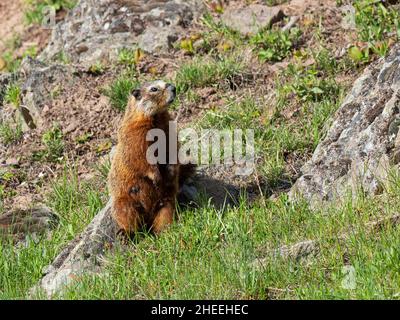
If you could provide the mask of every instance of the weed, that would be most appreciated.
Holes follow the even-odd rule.
[[[322,78],[317,66],[313,65],[312,67],[306,68],[302,67],[301,65],[289,64],[287,70],[282,75],[283,82],[277,88],[280,98],[280,104],[285,103],[290,97],[294,96],[303,101],[320,101],[329,96],[337,97],[338,91],[338,86],[335,80],[329,77],[323,77]]]
[[[69,64],[70,62],[70,58],[67,53],[63,50],[62,50],[55,55],[55,60],[56,60],[63,64]]]
[[[12,104],[15,108],[19,108],[21,103],[21,90],[19,86],[15,84],[12,84],[7,87],[4,98],[5,102],[8,103]]]
[[[368,57],[368,50],[380,56],[385,56],[390,46],[400,35],[400,27],[399,22],[400,14],[396,9],[386,6],[381,1],[367,0],[358,0],[354,2],[355,14],[355,22],[358,30],[359,40],[368,43],[368,49],[361,53],[357,53],[353,51],[352,59],[356,58],[356,62],[361,61],[365,61]]]
[[[265,30],[258,33],[253,37],[251,38],[250,42],[255,45],[258,52],[258,56],[261,61],[281,61],[290,54],[292,48],[298,41],[300,37],[301,33],[298,28],[293,28],[287,31],[273,30]]]
[[[89,73],[93,75],[100,75],[104,73],[106,69],[102,62],[96,62],[96,63],[90,66],[88,70]]]
[[[13,50],[9,50],[5,52],[2,56],[2,58],[4,61],[6,66],[6,70],[10,72],[15,72],[20,67],[22,60],[28,56],[33,57],[37,56],[37,48],[36,46],[32,46],[25,50],[25,51],[22,55],[22,56],[15,57]]]
[[[9,145],[15,143],[21,139],[23,135],[22,126],[22,125],[19,120],[15,123],[13,123],[9,121],[2,121],[4,122],[0,122],[0,136],[1,142],[5,145]]]
[[[100,177],[105,181],[107,181],[109,172],[111,167],[111,161],[109,157],[107,155],[107,158],[99,163],[95,167]]]
[[[53,128],[45,132],[42,137],[42,142],[45,147],[45,149],[42,155],[47,160],[53,162],[59,161],[63,154],[64,148],[62,133],[61,129],[57,126],[54,126]]]

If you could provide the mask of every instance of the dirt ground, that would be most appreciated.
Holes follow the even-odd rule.
[[[44,29],[38,25],[34,25],[28,26],[25,20],[24,11],[25,4],[24,4],[23,0],[7,1],[9,0],[0,0],[0,57],[12,47],[17,46],[11,49],[14,57],[21,57],[26,50],[31,47],[36,47],[39,52],[43,50],[47,44],[52,30]]]

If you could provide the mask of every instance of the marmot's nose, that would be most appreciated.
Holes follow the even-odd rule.
[[[176,93],[176,87],[173,85],[169,83],[167,84],[167,88],[169,88],[175,95]]]

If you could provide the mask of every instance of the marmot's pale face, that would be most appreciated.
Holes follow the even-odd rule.
[[[165,82],[161,80],[158,80],[153,82],[146,84],[140,89],[134,90],[132,94],[136,101],[136,107],[142,110],[146,115],[151,116],[163,111],[174,101],[176,94],[176,88],[171,84]]]

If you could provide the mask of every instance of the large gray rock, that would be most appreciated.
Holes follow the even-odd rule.
[[[388,57],[380,60],[367,68],[363,74],[354,84],[352,89],[335,115],[331,126],[326,136],[317,147],[311,159],[302,167],[302,176],[298,179],[290,192],[292,198],[299,194],[313,203],[327,200],[331,200],[344,195],[350,191],[354,193],[360,189],[369,194],[376,194],[381,192],[387,181],[390,166],[400,163],[400,136],[399,132],[400,114],[400,45],[396,45],[391,51]]]
[[[41,234],[54,228],[58,224],[59,220],[58,216],[54,214],[51,210],[44,206],[38,206],[28,209],[17,209],[0,215],[0,238],[10,238],[16,241],[23,241],[29,234],[30,236]]]
[[[282,11],[279,7],[269,7],[264,5],[255,4],[251,5],[246,5],[245,7],[235,8],[229,8],[225,11],[221,17],[222,22],[228,27],[241,33],[244,35],[250,35],[255,34],[261,29],[269,27],[274,23],[283,19],[284,15]]]
[[[72,283],[76,278],[85,273],[96,272],[100,270],[102,264],[102,260],[107,250],[112,247],[115,241],[117,228],[115,223],[111,216],[111,200],[107,205],[101,210],[87,227],[84,232],[67,245],[64,249],[56,258],[52,264],[43,271],[45,275],[35,287],[31,289],[32,295],[42,290],[49,297],[60,291],[66,286]]]
[[[151,52],[162,52],[169,49],[173,40],[183,33],[183,29],[187,27],[203,12],[204,8],[202,1],[198,0],[185,1],[181,0],[140,0],[136,1],[120,0],[81,0],[63,21],[58,24],[53,31],[50,43],[41,55],[40,59],[56,59],[61,53],[67,55],[73,62],[88,65],[104,59],[112,59],[120,48],[127,47],[137,47],[138,43],[145,50]]]

